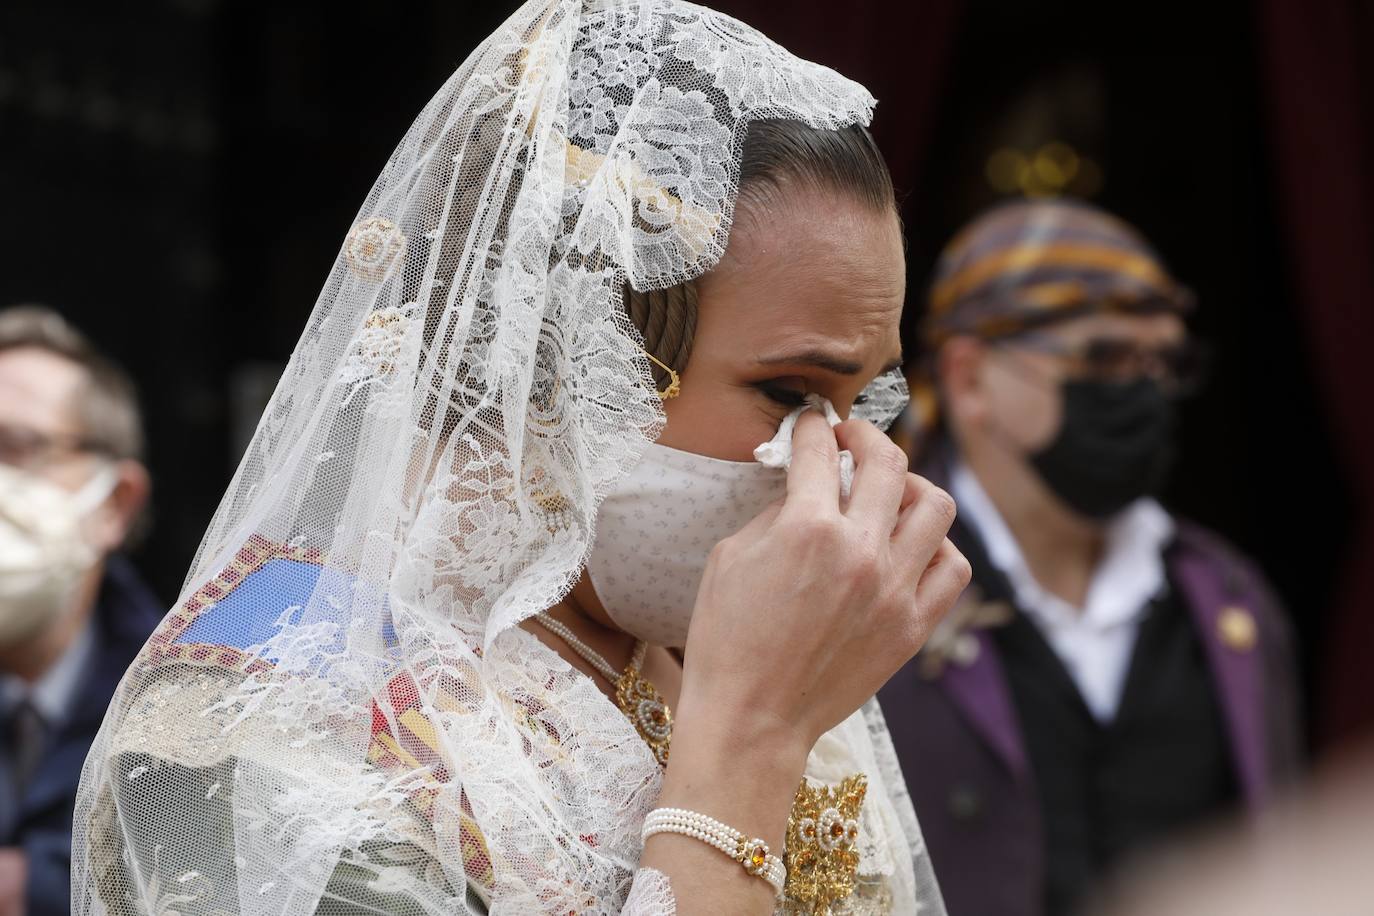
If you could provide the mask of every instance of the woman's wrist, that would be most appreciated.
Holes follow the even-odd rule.
[[[724,701],[708,701],[685,686],[675,714],[672,747],[656,807],[681,809],[716,820],[745,837],[762,840],[767,852],[780,859],[784,844],[787,820],[809,749],[796,733],[778,720],[733,709]],[[646,839],[642,864],[667,874],[675,888],[693,888],[692,893],[678,892],[677,910],[684,914],[727,912],[764,914],[773,912],[776,892],[773,882],[742,867],[741,853],[711,842],[708,834],[686,832],[655,832]],[[693,820],[690,815],[680,815],[684,823]]]
[[[684,695],[675,717],[673,743],[658,805],[685,808],[716,817],[781,849],[788,814],[803,772],[811,744],[793,727],[762,711],[707,707]]]
[[[689,668],[685,673],[674,719],[674,745],[680,732],[688,734],[693,742],[706,746],[718,744],[738,750],[746,748],[752,753],[781,765],[793,765],[800,771],[818,735],[809,734],[803,726],[772,709],[751,689],[700,690],[700,678],[693,678]]]

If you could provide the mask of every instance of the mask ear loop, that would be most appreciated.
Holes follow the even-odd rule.
[[[117,486],[119,475],[112,463],[102,463],[102,465],[90,479],[78,490],[74,492],[71,498],[76,511],[83,516],[92,512],[108,498]]]
[[[656,392],[661,400],[665,401],[673,399],[679,396],[681,392],[680,376],[678,372],[657,358],[646,350],[643,350],[645,356],[655,364],[668,373],[670,382],[667,388]]]

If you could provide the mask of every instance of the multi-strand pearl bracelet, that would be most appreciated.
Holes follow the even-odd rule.
[[[701,841],[719,850],[741,865],[748,874],[762,878],[772,885],[778,895],[782,895],[786,879],[786,871],[781,859],[771,853],[766,843],[760,839],[753,839],[721,822],[700,813],[680,808],[659,808],[650,812],[643,824],[642,835],[643,840],[660,833],[681,834]]]

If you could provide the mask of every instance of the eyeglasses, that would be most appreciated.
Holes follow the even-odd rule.
[[[102,444],[88,438],[73,434],[48,434],[29,427],[0,423],[0,463],[24,470],[33,470],[60,455],[83,452],[105,454],[110,454],[110,450]]]
[[[1126,381],[1143,377],[1153,378],[1172,396],[1185,396],[1196,392],[1205,381],[1210,363],[1210,350],[1204,345],[1194,340],[1163,347],[1147,347],[1127,338],[1106,337],[1094,338],[1078,343],[1069,343],[1049,335],[1031,332],[1006,339],[1002,344],[1028,348],[1064,359],[1072,377],[1102,381]]]

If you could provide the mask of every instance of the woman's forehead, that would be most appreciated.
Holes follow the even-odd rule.
[[[739,200],[724,257],[717,271],[735,266],[792,271],[824,267],[839,259],[859,260],[859,265],[886,279],[904,283],[905,265],[900,224],[894,207],[881,211],[845,192],[795,183],[762,197],[751,195]]]
[[[905,265],[898,222],[894,212],[883,213],[837,193],[813,191],[767,207],[744,207],[720,266],[699,280],[702,323],[733,328],[738,334],[756,331],[780,336],[866,338],[896,337],[905,293]]]
[[[890,288],[881,291],[851,283],[831,283],[827,278],[796,275],[786,278],[771,278],[760,272],[743,282],[703,290],[699,306],[697,346],[706,345],[746,360],[787,354],[824,353],[839,361],[854,363],[872,373],[901,355],[900,326],[902,295]]]

